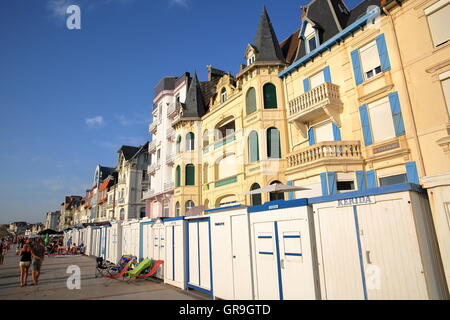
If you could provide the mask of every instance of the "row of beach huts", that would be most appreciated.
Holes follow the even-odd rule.
[[[154,220],[145,219],[122,222],[115,221],[103,226],[91,226],[75,228],[65,231],[65,239],[71,238],[73,243],[85,243],[87,255],[101,257],[111,262],[116,262],[125,254],[135,255],[140,260],[147,258],[164,261],[156,275],[166,283],[187,290],[199,290],[215,298],[231,300],[252,299],[327,299],[449,299],[447,280],[444,274],[426,193],[414,184],[401,184],[317,198],[272,201],[261,205],[248,207],[239,205],[206,210],[200,216],[165,218]]]

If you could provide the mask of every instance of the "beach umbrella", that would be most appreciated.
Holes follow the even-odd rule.
[[[45,237],[44,243],[46,247],[47,246],[49,242],[49,234],[47,233]]]

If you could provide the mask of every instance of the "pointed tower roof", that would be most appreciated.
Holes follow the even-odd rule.
[[[275,33],[266,9],[264,6],[262,13],[260,17],[259,24],[256,34],[253,46],[257,48],[258,53],[256,57],[255,56],[255,61],[280,61],[284,62],[284,58],[281,50]]]
[[[206,108],[205,104],[199,81],[198,80],[196,72],[195,73],[188,90],[185,102],[185,106],[183,110],[182,117],[183,118],[202,117],[206,112]]]

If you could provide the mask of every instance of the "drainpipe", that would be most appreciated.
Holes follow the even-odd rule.
[[[423,159],[422,152],[417,132],[415,116],[414,115],[409,89],[404,68],[404,66],[401,54],[396,30],[393,18],[389,11],[386,9],[386,5],[394,1],[393,0],[386,2],[382,8],[383,12],[388,16],[392,27],[394,38],[395,45],[400,63],[401,67],[401,73],[407,95],[408,105],[408,109],[407,109],[411,116],[412,122],[412,126],[414,141],[418,150],[419,156],[419,161],[423,172],[423,176],[426,176],[426,170]]]

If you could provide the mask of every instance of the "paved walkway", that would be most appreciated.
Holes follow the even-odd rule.
[[[99,278],[95,278],[95,258],[86,256],[46,257],[43,266],[38,286],[32,286],[31,267],[27,286],[21,287],[19,278],[20,274],[18,263],[19,259],[11,249],[5,259],[4,264],[0,266],[0,300],[18,299],[31,300],[49,299],[66,300],[180,300],[203,300],[208,298],[199,293],[184,291],[156,280],[136,280],[129,282]],[[80,267],[81,273],[81,289],[68,290],[66,283],[68,278],[71,274],[66,273],[68,265],[76,265]]]

